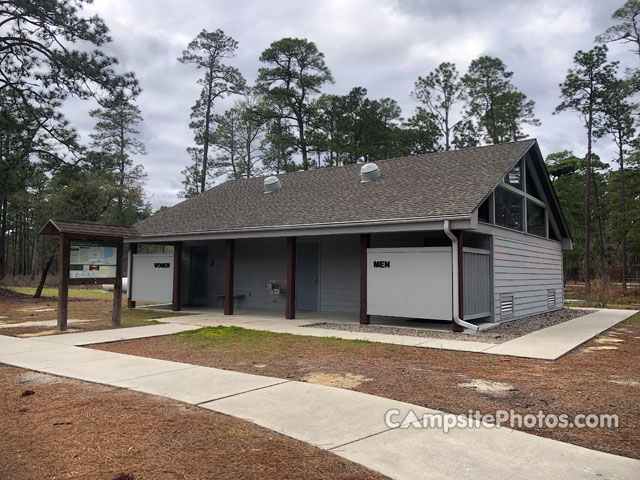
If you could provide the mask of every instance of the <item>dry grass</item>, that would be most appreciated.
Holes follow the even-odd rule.
[[[113,294],[112,292],[108,292],[101,289],[93,288],[70,288],[68,292],[69,299],[111,299]],[[10,286],[6,288],[14,292],[29,296],[33,296],[36,290],[36,287],[30,287]],[[58,294],[58,287],[45,287],[42,292],[42,297],[46,297],[57,298]]]
[[[0,317],[0,326],[0,335],[19,335],[50,334],[56,331],[56,326],[28,325],[35,322],[55,322],[57,318],[57,299],[52,297],[43,297],[39,299],[34,299],[29,295],[6,289],[0,288]],[[82,292],[88,292],[87,298],[70,298],[68,310],[69,329],[80,330],[94,330],[114,328],[111,324],[112,308],[112,294],[102,294],[94,290],[78,290]],[[156,319],[175,316],[175,313],[166,311],[154,311],[142,309],[129,309],[122,307],[121,327],[128,327],[154,324]],[[23,324],[15,327],[6,327],[13,324]],[[83,320],[79,323],[70,320]]]
[[[170,336],[128,341],[95,346],[99,349],[301,381],[334,382],[341,387],[458,414],[466,414],[470,409],[493,415],[498,410],[514,410],[521,415],[539,412],[574,415],[580,413],[619,414],[620,428],[576,429],[552,429],[543,427],[526,430],[531,433],[607,452],[640,459],[640,389],[640,315],[612,329],[595,340],[554,362],[346,340],[308,337],[223,327],[199,329]],[[509,388],[497,395],[477,385],[509,384]],[[616,348],[592,350],[603,346]],[[607,338],[616,340],[602,343]]]
[[[620,284],[613,284],[608,286],[605,302],[606,306],[613,308],[625,308],[640,309],[640,287],[636,284],[631,285],[625,290],[622,289]],[[591,290],[589,295],[585,295],[585,288],[584,284],[569,284],[565,286],[564,291],[565,298],[570,299],[586,300],[586,306],[598,306],[602,305],[602,288],[599,281],[594,281],[591,286]]]
[[[0,451],[0,478],[10,480],[77,479],[133,480],[214,479],[338,479],[342,480],[371,479],[381,480],[385,477],[330,453],[239,419],[193,407],[171,400],[121,389],[45,375],[0,365],[0,415],[2,419],[2,447]]]

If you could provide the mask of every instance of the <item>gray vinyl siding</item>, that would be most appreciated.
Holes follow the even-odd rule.
[[[322,237],[320,243],[320,311],[344,313],[359,313],[359,290],[360,274],[359,251],[359,236],[347,236]]]
[[[272,295],[267,292],[266,285],[268,281],[279,281],[283,283],[286,281],[286,239],[242,240],[236,241],[235,248],[234,294],[246,296],[240,301],[239,308],[248,308],[272,310],[284,310],[285,304],[285,295]]]
[[[226,245],[224,241],[217,241],[209,244],[208,293],[208,304],[212,306],[222,306],[223,302],[219,296],[224,295],[225,288],[226,252]],[[211,264],[213,261],[213,267]]]
[[[530,236],[497,228],[494,228],[493,254],[494,262],[493,270],[494,284],[494,304],[496,321],[509,320],[558,309],[563,307],[563,288],[562,251],[560,242]],[[501,296],[508,297],[513,295],[513,315],[501,315]],[[548,306],[548,296],[549,291],[555,292],[555,305]]]

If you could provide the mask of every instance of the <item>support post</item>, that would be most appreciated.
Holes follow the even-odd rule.
[[[132,299],[133,267],[133,255],[137,254],[138,246],[137,242],[129,244],[128,275],[127,298],[127,307],[131,309],[136,307],[136,301]]]
[[[370,324],[370,315],[367,314],[367,250],[370,246],[370,234],[361,234],[360,237],[360,324]]]
[[[234,260],[235,240],[229,238],[226,242],[226,252],[225,285],[224,310],[224,315],[233,315],[234,285]]]
[[[463,242],[463,232],[458,230],[457,235],[458,274],[458,293],[459,291],[458,299],[459,317],[462,321],[464,318],[464,308],[463,275],[464,271],[463,267],[464,263]],[[464,328],[456,323],[457,322],[452,322],[452,330],[455,332],[463,332]]]
[[[296,294],[295,289],[296,277],[296,253],[297,237],[287,237],[287,260],[286,283],[287,281],[286,290],[286,310],[285,315],[286,319],[295,319],[296,307]]]
[[[63,331],[67,330],[68,297],[68,293],[70,270],[70,241],[68,235],[64,233],[59,233],[59,240],[60,244],[59,251],[59,267],[58,306],[58,319],[57,326],[58,330]]]
[[[123,258],[124,250],[123,239],[119,238],[117,243],[116,256],[116,274],[114,286],[113,300],[112,317],[112,326],[120,326],[121,322],[122,292],[122,280]]]
[[[182,253],[182,242],[176,242],[174,245],[173,286],[172,307],[172,311],[181,311],[181,275]]]

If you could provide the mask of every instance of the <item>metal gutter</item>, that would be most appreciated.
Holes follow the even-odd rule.
[[[451,241],[452,243],[452,276],[453,298],[453,308],[452,317],[454,322],[462,327],[470,329],[477,333],[479,327],[473,324],[466,322],[459,317],[459,284],[458,255],[457,253],[458,241],[456,237],[450,229],[450,224],[448,220],[445,220],[444,225],[444,232]]]
[[[209,230],[185,232],[174,232],[148,235],[142,234],[138,237],[129,240],[140,243],[152,241],[161,241],[169,239],[173,241],[180,241],[182,237],[189,240],[210,239],[206,237],[218,236],[222,238],[240,238],[244,235],[257,236],[262,232],[267,236],[277,236],[277,232],[284,232],[283,236],[290,235],[292,231],[308,230],[309,232],[300,235],[309,235],[318,234],[318,230],[330,229],[340,234],[340,230],[355,229],[368,229],[376,227],[382,229],[406,226],[419,226],[429,223],[433,224],[446,220],[455,222],[460,221],[469,222],[473,220],[472,215],[450,215],[446,216],[418,217],[341,222],[330,222],[310,224],[283,225],[248,227],[229,229]],[[439,226],[434,225],[434,229],[440,230]]]

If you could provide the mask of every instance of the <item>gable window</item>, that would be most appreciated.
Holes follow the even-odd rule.
[[[523,189],[522,176],[522,165],[520,161],[504,178],[503,181],[508,184],[512,186],[521,190]]]
[[[542,199],[543,198],[540,194],[534,180],[534,173],[527,163],[526,172],[526,193],[538,199]]]
[[[546,235],[545,208],[527,199],[527,233],[543,237],[547,236]]]
[[[521,196],[503,188],[498,187],[495,191],[495,224],[521,231],[524,231],[523,218],[523,204],[524,198]]]
[[[478,209],[478,220],[486,223],[490,223],[491,221],[490,210],[491,206],[490,205],[490,201],[491,197],[488,197],[480,206]]]

